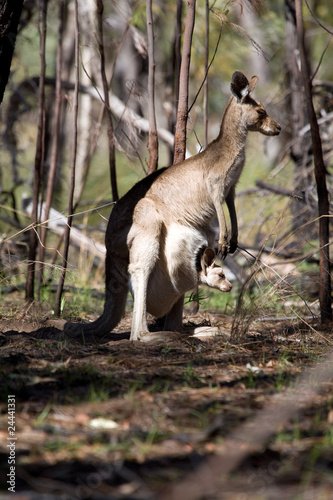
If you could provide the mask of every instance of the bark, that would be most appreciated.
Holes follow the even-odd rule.
[[[119,197],[118,194],[116,174],[115,147],[114,130],[113,131],[112,119],[109,100],[109,91],[105,68],[105,55],[103,37],[103,16],[104,6],[102,0],[97,0],[98,35],[98,43],[101,62],[100,60],[101,66],[100,65],[104,94],[104,100],[106,109],[107,129],[109,144],[109,162],[111,186],[113,201],[117,201]]]
[[[170,58],[171,64],[170,63],[168,82],[169,91],[166,99],[171,103],[168,109],[168,129],[172,134],[173,139],[172,143],[169,147],[169,164],[173,164],[174,154],[174,133],[176,121],[177,109],[177,105],[179,98],[179,80],[181,61],[181,44],[182,22],[182,14],[183,0],[177,0],[176,23],[176,27],[174,36],[172,57]]]
[[[319,222],[320,263],[320,285],[319,294],[321,317],[322,322],[332,320],[331,293],[330,259],[329,254],[329,200],[326,182],[326,169],[323,159],[322,146],[319,128],[316,115],[314,108],[312,94],[312,83],[305,48],[302,9],[302,4],[301,0],[295,0],[298,41],[301,63],[301,67],[306,103],[311,129],[311,134],[314,162],[315,175],[317,188],[318,200]]]
[[[29,234],[29,242],[28,261],[27,272],[26,295],[26,299],[30,301],[34,301],[34,285],[35,269],[36,253],[38,240],[37,236],[38,214],[38,207],[44,157],[44,144],[45,122],[45,96],[44,89],[46,62],[45,59],[45,48],[47,25],[47,8],[48,0],[43,0],[41,7],[42,23],[41,29],[40,46],[41,69],[40,73],[39,82],[38,111],[38,125],[34,171],[33,206],[31,220],[31,228]]]
[[[15,2],[7,0],[3,0],[0,6],[0,105],[3,99],[5,90],[9,77],[11,64],[15,46],[18,26],[22,10],[23,0],[19,0]],[[13,182],[15,186],[21,182],[18,175],[17,148],[17,143],[15,133],[11,127],[11,120],[5,120],[6,126],[6,131],[3,137],[4,141],[5,141],[12,158]],[[2,178],[2,171],[0,166],[0,192],[1,194]],[[11,98],[8,112],[10,109],[12,101]]]
[[[147,27],[148,49],[148,107],[149,129],[148,148],[149,152],[148,175],[157,170],[158,164],[158,140],[155,109],[155,68],[154,45],[154,32],[152,10],[152,0],[147,0],[146,5]]]
[[[6,86],[8,81],[12,59],[14,51],[18,27],[23,5],[23,0],[3,0],[0,7],[0,83],[0,103],[2,102]]]
[[[188,112],[188,101],[189,79],[189,73],[191,54],[192,39],[195,20],[195,12],[196,0],[188,0],[187,5],[187,15],[184,36],[182,58],[180,71],[179,92],[179,100],[175,136],[175,141],[174,164],[178,163],[184,160],[186,155],[186,135]]]

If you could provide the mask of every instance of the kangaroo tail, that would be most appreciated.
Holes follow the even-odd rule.
[[[124,314],[125,310],[126,300],[128,291],[127,287],[109,296],[104,305],[104,310],[101,316],[93,322],[89,323],[77,323],[67,322],[64,328],[64,332],[71,337],[77,337],[82,335],[93,334],[98,336],[102,336],[108,333],[116,327]]]
[[[128,290],[127,259],[114,258],[109,250],[106,257],[106,298],[102,315],[96,321],[89,323],[78,323],[66,322],[64,332],[71,337],[75,337],[90,334],[101,336],[108,333],[116,327],[124,314]]]

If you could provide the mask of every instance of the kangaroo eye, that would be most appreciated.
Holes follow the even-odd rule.
[[[258,109],[257,112],[259,116],[263,118],[263,117],[267,116],[266,111],[263,109]]]

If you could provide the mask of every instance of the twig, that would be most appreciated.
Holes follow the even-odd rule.
[[[284,321],[303,320],[307,320],[316,319],[316,316],[312,315],[313,316],[302,316],[302,317],[295,315],[297,316],[293,316],[273,317],[263,317],[255,319],[254,322],[277,322]]]
[[[316,68],[311,77],[311,81],[312,83],[317,74],[319,70],[323,60],[326,52],[329,47],[333,34],[330,34],[330,36],[322,53]]]
[[[313,11],[310,7],[307,0],[305,0],[306,5],[312,16],[320,27],[322,27],[325,31],[331,35],[333,35],[333,32],[331,31],[322,24],[316,16]]]
[[[212,58],[209,64],[206,69],[204,78],[199,88],[191,105],[189,108],[187,113],[189,114],[193,107],[202,89],[202,88],[207,81],[208,74],[211,66],[212,65],[216,55],[220,42],[222,35],[222,25],[221,25],[218,38]]]

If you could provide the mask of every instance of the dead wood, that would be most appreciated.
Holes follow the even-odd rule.
[[[85,235],[83,232],[75,228],[71,228],[71,242],[76,246],[101,259],[105,258],[105,246],[102,244]],[[45,214],[44,204],[40,209],[41,215],[41,224],[47,226],[49,230],[60,236],[63,236],[69,220],[63,214],[52,208],[50,209],[49,217],[46,221]],[[31,213],[32,207],[31,203],[27,203],[24,209],[29,216]]]
[[[147,133],[149,132],[149,121],[136,113],[136,112],[125,104],[116,96],[110,91],[108,92],[109,98],[109,106],[112,113],[120,120],[121,120],[140,131]],[[80,84],[79,85],[79,92],[88,94],[93,98],[99,101],[103,100],[102,95],[103,95],[103,91],[97,87],[90,86],[90,87]],[[173,147],[174,141],[174,135],[166,129],[159,127],[158,130],[158,137],[167,144]],[[40,77],[36,76],[21,82],[20,87],[31,85],[31,88],[34,90],[39,87]],[[61,85],[61,89],[74,90],[75,84],[66,80],[62,80]],[[46,77],[44,81],[44,85],[48,85],[55,86],[55,78],[50,77]]]
[[[293,198],[300,201],[304,201],[304,194],[301,193],[294,190],[290,190],[281,186],[277,186],[266,182],[265,181],[257,180],[255,185],[261,189],[267,190],[276,194]]]

